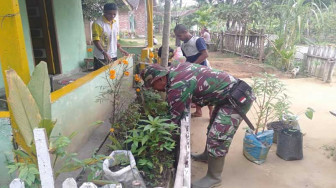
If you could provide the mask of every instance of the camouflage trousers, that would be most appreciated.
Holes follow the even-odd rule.
[[[225,104],[227,105],[215,106],[208,128],[207,137],[207,150],[210,156],[215,157],[222,157],[227,154],[233,138],[239,126],[243,119],[233,107],[231,104]],[[251,107],[252,103],[248,103],[241,107],[242,111],[246,114]]]

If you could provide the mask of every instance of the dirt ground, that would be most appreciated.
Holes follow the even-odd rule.
[[[231,57],[220,57],[227,56],[216,53],[211,53],[210,56],[210,61],[213,68],[225,70],[237,77],[242,78],[247,81],[251,81],[249,77],[254,76],[259,72],[265,71],[274,73],[280,76],[283,82],[287,85],[288,93],[291,98],[292,104],[292,111],[299,113],[308,107],[312,107],[316,111],[312,120],[307,119],[304,115],[300,117],[299,123],[304,134],[303,141],[303,151],[304,159],[296,161],[286,161],[280,158],[276,154],[276,149],[277,145],[273,144],[268,155],[266,162],[260,165],[255,164],[247,160],[243,155],[243,142],[244,132],[243,128],[247,126],[245,122],[241,124],[234,138],[225,162],[224,170],[222,176],[223,182],[221,188],[294,188],[336,188],[336,182],[335,178],[336,170],[336,158],[331,156],[332,152],[324,149],[325,146],[336,147],[336,117],[329,113],[330,110],[336,110],[336,78],[331,84],[327,84],[315,78],[309,78],[289,79],[287,75],[282,74],[270,67],[258,64],[254,61]],[[209,122],[208,109],[203,107],[203,117],[199,118],[192,118],[191,123],[191,144],[192,152],[201,152],[204,148],[206,137],[206,128]],[[202,177],[206,174],[207,164],[199,162],[192,161],[192,182]],[[253,115],[250,111],[247,116],[254,122]]]
[[[209,60],[212,68],[222,70],[227,72],[236,77],[241,78],[249,78],[254,76],[258,76],[259,73],[265,72],[274,74],[281,78],[288,77],[289,77],[289,75],[285,75],[283,74],[273,67],[266,64],[261,64],[258,60],[246,58],[242,58],[238,56],[226,53],[215,52],[211,52],[210,51],[208,60]]]

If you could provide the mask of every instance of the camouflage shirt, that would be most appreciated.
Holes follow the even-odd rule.
[[[171,120],[175,123],[178,124],[182,118],[184,118],[187,113],[190,113],[187,110],[191,102],[195,103],[200,106],[210,105],[214,105],[218,104],[224,100],[232,87],[237,81],[234,77],[225,72],[212,69],[205,66],[195,64],[187,63],[182,63],[175,66],[171,67],[167,76],[168,80],[166,91],[167,93],[167,101],[169,105],[169,115],[171,116]]]

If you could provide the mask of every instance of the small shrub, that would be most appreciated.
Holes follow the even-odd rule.
[[[177,135],[178,128],[175,124],[167,123],[168,119],[163,119],[158,117],[154,118],[149,115],[147,120],[140,120],[139,125],[136,129],[129,131],[130,134],[125,142],[127,144],[131,144],[131,150],[136,158],[139,169],[146,173],[145,179],[151,180],[152,184],[158,185],[159,181],[158,181],[163,175],[163,170],[166,169],[172,168],[174,160],[174,155],[172,151],[175,149],[176,143],[174,139],[173,140],[173,135]]]
[[[256,97],[253,107],[255,114],[257,115],[256,120],[256,127],[257,125],[256,134],[259,128],[263,128],[264,129],[268,122],[270,122],[277,118],[281,119],[283,113],[288,111],[290,106],[290,101],[289,103],[288,97],[285,93],[286,88],[284,84],[274,75],[269,74],[265,73],[260,77],[256,77],[252,78],[253,82],[252,87],[254,93]]]

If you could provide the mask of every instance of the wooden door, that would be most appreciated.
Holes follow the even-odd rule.
[[[54,22],[54,18],[53,13],[52,4],[50,0],[26,0],[27,11],[31,36],[35,65],[36,65],[41,61],[47,62],[49,74],[61,74],[61,69],[60,62],[58,50],[58,45],[55,27]]]

